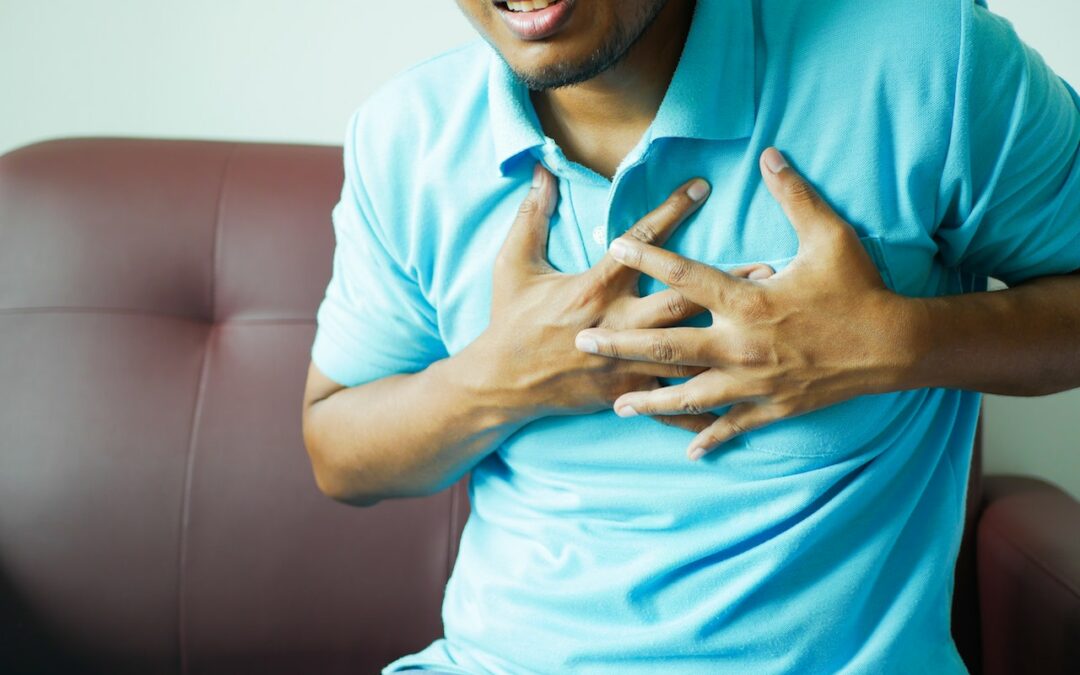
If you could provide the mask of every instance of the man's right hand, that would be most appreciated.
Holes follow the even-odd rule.
[[[577,275],[557,272],[547,260],[548,226],[556,201],[556,179],[537,163],[531,188],[495,261],[490,325],[467,349],[478,371],[484,374],[485,386],[498,390],[500,399],[527,419],[559,414],[585,414],[610,408],[615,399],[625,392],[659,387],[658,377],[679,378],[697,375],[702,368],[613,359],[582,352],[574,346],[575,335],[585,327],[648,328],[672,326],[704,310],[670,288],[641,298],[638,294],[639,272],[624,266],[607,254],[590,269]],[[629,234],[644,242],[660,245],[704,201],[710,188],[704,180],[694,179],[682,185],[662,204],[631,227]],[[698,432],[716,419],[713,414],[654,416],[660,421]],[[728,273],[761,278],[773,272],[767,265],[750,265]]]

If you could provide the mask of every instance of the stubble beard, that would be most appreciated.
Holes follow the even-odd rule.
[[[589,80],[614,67],[625,58],[666,4],[667,0],[662,0],[642,9],[631,21],[619,22],[606,41],[580,62],[560,62],[536,72],[520,72],[507,63],[515,78],[531,91],[542,91],[572,86]],[[502,54],[496,50],[502,59]]]

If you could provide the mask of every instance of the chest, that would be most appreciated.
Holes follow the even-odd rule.
[[[763,184],[756,159],[760,150],[745,143],[693,143],[675,140],[654,143],[650,150],[620,169],[612,182],[555,154],[538,153],[538,157],[559,178],[558,202],[548,228],[548,260],[558,271],[570,274],[581,273],[602,259],[609,244],[693,175],[709,180],[712,190],[705,204],[673,233],[663,247],[724,270],[751,263],[767,263],[779,272],[795,257],[799,240],[782,210]],[[493,262],[529,189],[530,158],[521,161],[521,178],[510,177],[479,196],[463,201],[447,199],[423,217],[435,222],[431,261],[420,268],[439,319],[440,330],[449,354],[457,353],[483,331],[489,320]],[[903,200],[885,192],[873,175],[854,176],[831,165],[813,161],[815,154],[795,148],[787,152],[795,161],[803,156],[812,167],[803,171],[838,212],[851,223],[889,288],[906,295],[935,295],[946,291],[951,283],[935,261],[931,221],[934,208],[934,186],[926,185],[924,194],[905,194]],[[639,291],[644,295],[663,289],[663,283],[643,275]]]

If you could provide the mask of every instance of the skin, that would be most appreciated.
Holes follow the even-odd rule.
[[[638,272],[605,255],[594,267],[578,275],[554,271],[546,259],[547,227],[556,202],[556,179],[538,165],[531,188],[495,261],[490,324],[467,348],[414,374],[397,375],[352,388],[341,387],[310,364],[304,402],[303,432],[319,488],[327,495],[355,505],[369,505],[388,497],[417,496],[436,492],[453,483],[509,435],[531,421],[554,414],[583,414],[608,409],[624,391],[659,386],[656,377],[688,377],[703,369],[679,365],[618,361],[576,350],[574,336],[586,327],[614,328],[670,326],[703,311],[674,289],[638,298]],[[683,185],[655,210],[641,219],[626,236],[643,243],[660,244],[701,204],[707,185],[694,179]],[[657,418],[695,431],[716,419],[710,414]],[[751,265],[732,272],[736,276],[767,276],[773,272],[767,265]],[[696,183],[704,192],[695,200],[690,189]]]
[[[687,447],[688,458],[696,460],[734,436],[764,425],[861,395],[927,387],[943,387],[1017,396],[1038,396],[1080,387],[1080,272],[1037,278],[1007,290],[928,298],[912,298],[893,293],[884,284],[850,224],[843,220],[774,147],[761,154],[761,173],[770,193],[778,200],[799,237],[798,255],[783,271],[761,281],[737,280],[715,268],[625,237],[613,240],[609,252],[624,264],[656,278],[712,312],[713,325],[706,328],[639,329],[618,331],[590,329],[578,334],[578,349],[621,359],[700,366],[709,369],[685,383],[651,391],[627,392],[612,406],[618,415],[689,413],[734,403],[730,411],[698,434]]]
[[[504,24],[492,0],[457,0],[459,6],[480,34],[500,53],[514,72],[525,82],[555,84],[595,73],[594,54],[601,53],[608,68],[575,85],[533,90],[530,95],[545,133],[556,141],[567,157],[610,179],[624,156],[633,148],[653,119],[677,65],[693,13],[693,0],[578,0],[568,25],[557,35],[542,41],[521,41]]]
[[[544,416],[595,412],[610,407],[623,416],[642,414],[698,432],[686,450],[693,460],[745,430],[864,394],[924,387],[946,387],[1022,396],[1039,395],[1080,387],[1080,274],[1040,278],[1004,291],[935,298],[906,298],[887,289],[852,229],[772,147],[760,159],[763,179],[799,234],[799,255],[778,275],[762,264],[726,273],[664,250],[659,244],[701,203],[688,195],[692,179],[611,245],[609,252],[594,268],[574,276],[552,270],[543,247],[555,197],[554,178],[540,168],[496,261],[490,326],[467,348],[416,373],[396,375],[355,387],[343,387],[310,365],[303,406],[304,438],[320,490],[339,501],[366,506],[387,498],[431,494],[449,486],[520,427]],[[570,158],[609,177],[654,117],[673,73],[694,5],[684,0],[580,0],[565,31],[541,41],[521,41],[506,31],[489,0],[457,0],[469,19],[525,81],[586,78],[576,84],[531,92],[542,126]],[[661,279],[670,289],[643,299],[635,296],[639,272]],[[712,311],[713,325],[704,329],[674,326],[700,311]],[[595,53],[614,54],[615,64],[595,75]],[[689,382],[659,389],[656,376],[693,377]],[[728,403],[736,404],[721,418],[701,412]]]

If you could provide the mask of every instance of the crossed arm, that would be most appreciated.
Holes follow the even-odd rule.
[[[695,413],[733,403],[729,412],[698,433],[687,449],[693,460],[743,431],[864,394],[928,387],[942,387],[1018,396],[1042,395],[1080,387],[1080,273],[1035,279],[1008,290],[929,298],[910,298],[887,290],[853,230],[773,148],[762,154],[761,173],[800,237],[799,253],[787,269],[769,278],[756,281],[733,278],[716,269],[626,236],[612,243],[613,256],[627,266],[657,278],[713,314],[711,327],[620,331],[589,329],[578,334],[578,348],[611,357],[707,367],[706,371],[687,382],[660,390],[627,392],[613,404],[617,415]]]
[[[1080,274],[1038,278],[1005,291],[913,299],[889,291],[852,229],[772,148],[762,155],[762,176],[799,235],[799,254],[780,274],[760,264],[726,273],[662,249],[659,244],[707,197],[708,185],[691,180],[612,245],[597,266],[576,276],[556,272],[546,261],[547,226],[554,204],[554,179],[541,168],[496,261],[491,323],[482,335],[464,350],[417,373],[397,375],[347,389],[311,366],[304,403],[304,437],[319,485],[328,496],[363,506],[385,498],[429,494],[447,487],[521,426],[546,415],[587,413],[612,408],[620,415],[649,414],[659,421],[697,432],[686,451],[693,460],[743,431],[864,394],[927,387],[946,387],[1015,395],[1041,395],[1080,386]],[[642,298],[636,293],[639,272],[661,279],[670,289]],[[673,325],[704,310],[712,312],[713,324],[703,329]],[[692,377],[682,384],[660,388],[657,377]],[[720,419],[705,411],[729,404],[733,407]]]

